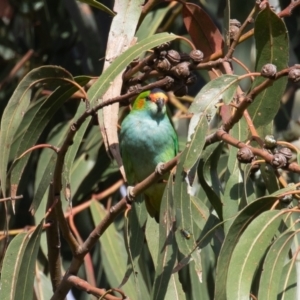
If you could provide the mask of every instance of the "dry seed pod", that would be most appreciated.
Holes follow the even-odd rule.
[[[159,59],[162,59],[166,57],[167,53],[167,51],[161,51],[158,56]]]
[[[197,50],[192,50],[189,55],[192,61],[196,64],[200,63],[203,60],[204,56],[203,52],[199,50],[195,49]]]
[[[276,168],[281,168],[287,165],[287,159],[283,154],[279,153],[276,154],[275,153],[271,162],[272,166]]]
[[[298,82],[300,79],[300,69],[294,68],[290,70],[288,74],[288,78],[292,81],[294,82]]]
[[[236,19],[230,19],[229,24],[231,26],[235,26],[239,28],[241,27],[241,23]]]
[[[131,93],[129,92],[135,92],[139,91],[142,87],[142,85],[141,84],[137,84],[135,85],[129,86],[127,92]]]
[[[174,78],[171,77],[171,76],[167,76],[165,77],[169,79],[169,80],[164,87],[165,90],[168,91],[173,89],[176,83],[174,79]]]
[[[155,65],[155,69],[160,72],[166,72],[170,70],[171,68],[171,64],[168,59],[165,58],[163,59],[156,60]]]
[[[231,40],[233,40],[238,32],[239,31],[239,27],[235,26],[236,25],[231,25],[229,28],[229,36]]]
[[[153,68],[148,65],[147,65],[143,67],[142,70],[143,73],[149,72],[153,70]]]
[[[254,156],[253,152],[247,147],[242,147],[244,148],[240,148],[237,153],[237,158],[239,162],[244,163],[251,163],[252,159],[253,161]]]
[[[192,72],[189,76],[189,77],[186,78],[185,83],[185,84],[189,86],[195,84],[197,81],[197,76],[194,74]]]
[[[281,202],[289,204],[291,201],[292,203],[293,197],[293,195],[291,194],[287,195],[286,195],[279,199]]]
[[[159,52],[166,50],[168,50],[170,46],[170,42],[166,42],[154,48],[154,51]]]
[[[289,148],[285,147],[281,148],[280,148],[278,152],[279,153],[283,154],[287,159],[287,160],[291,159],[293,154],[291,150]]]
[[[190,58],[189,54],[182,52],[180,52],[181,62],[185,61],[189,61],[190,59]]]
[[[167,52],[166,57],[168,59],[172,65],[175,65],[179,63],[181,59],[179,52],[178,52],[175,50],[172,49]]]
[[[272,149],[276,147],[277,145],[277,141],[273,135],[267,135],[266,137],[265,135],[264,143],[264,147],[267,149]]]
[[[190,75],[190,71],[189,67],[190,63],[188,62],[182,62],[178,64],[171,69],[172,74],[179,78],[186,78]]]
[[[273,64],[266,64],[262,67],[261,71],[261,75],[264,77],[269,78],[274,78],[274,75],[275,77],[277,71],[277,67]]]

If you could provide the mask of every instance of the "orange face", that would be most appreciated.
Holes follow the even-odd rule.
[[[153,94],[148,95],[150,96],[149,97],[152,102],[156,102],[157,98],[158,100],[159,98],[164,99],[165,104],[167,100],[167,98],[168,98],[166,94],[162,92],[157,92]]]
[[[135,109],[139,110],[143,110],[145,107],[147,99],[149,102],[149,100],[154,103],[156,103],[157,99],[163,99],[166,104],[167,99],[168,99],[167,95],[162,92],[154,92],[156,93],[148,94],[150,95],[146,97],[149,99],[141,98],[136,100],[134,104]]]

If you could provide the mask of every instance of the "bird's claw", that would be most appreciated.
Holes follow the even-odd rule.
[[[127,189],[127,197],[130,203],[131,202],[134,200],[135,196],[134,192],[133,191],[134,187],[132,186],[128,186]]]
[[[161,162],[159,163],[158,163],[155,169],[155,172],[160,175],[163,175],[163,171],[165,166],[165,164]]]

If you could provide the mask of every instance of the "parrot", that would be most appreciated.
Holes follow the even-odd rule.
[[[120,136],[120,149],[128,185],[132,188],[131,186],[143,180],[155,171],[161,174],[161,166],[176,156],[178,152],[178,138],[175,130],[166,112],[166,102],[168,99],[167,93],[157,88],[140,93],[133,103],[131,111],[124,119],[121,125]],[[161,180],[154,184],[144,191],[144,195],[146,208],[150,216],[154,218],[159,224],[159,217],[161,201],[169,174],[167,172]],[[128,197],[131,197],[129,187],[127,190]]]

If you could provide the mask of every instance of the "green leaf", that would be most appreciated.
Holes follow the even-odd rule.
[[[241,202],[245,194],[244,190],[243,177],[243,172],[240,164],[237,157],[238,148],[233,146],[229,146],[229,154],[227,166],[227,172],[225,178],[225,185],[223,201],[223,218],[226,220],[237,214]],[[231,135],[236,139],[240,141],[244,141],[248,134],[248,128],[245,119],[241,119],[233,128],[231,131]],[[225,233],[227,233],[229,227],[234,219],[232,219],[225,222],[224,227]]]
[[[104,161],[99,154],[99,147],[101,148],[103,141],[101,136],[99,133],[99,128],[96,126],[92,126],[88,134],[85,138],[79,152],[80,152],[78,156],[75,160],[72,166],[71,175],[71,180],[72,184],[71,188],[72,192],[72,197],[78,196],[74,198],[78,201],[79,195],[75,194],[79,191],[82,194],[86,194],[90,192],[93,186],[91,186],[100,179],[102,174],[101,170],[99,167],[96,179],[88,183],[87,177],[90,176],[92,171],[95,167],[98,161],[101,160],[103,166],[108,166],[102,161]],[[106,153],[101,153],[104,155]],[[81,190],[79,190],[81,186]]]
[[[209,282],[209,279],[207,282],[203,281],[202,273],[201,275],[197,274],[195,270],[195,264],[192,260],[189,265],[189,272],[191,287],[192,298],[190,299],[198,299],[199,295],[201,295],[201,300],[210,300],[211,298],[209,296],[207,284],[205,284]]]
[[[197,95],[189,108],[189,112],[194,113],[189,125],[188,142],[189,148],[187,157],[183,167],[187,170],[190,170],[194,165],[200,156],[205,143],[205,136],[207,135],[209,119],[213,118],[218,109],[217,105],[221,102],[228,104],[232,100],[239,82],[237,75],[224,75],[211,81],[203,87]]]
[[[143,248],[145,239],[145,230],[148,213],[147,212],[143,195],[139,195],[135,200],[131,207],[131,209],[129,213],[129,217],[125,219],[125,236],[126,240],[125,245],[128,253],[128,257],[127,270],[123,280],[122,281],[122,285],[126,282],[132,273],[134,280],[138,299],[146,298],[145,292],[142,293],[142,287],[140,286],[144,281],[140,282],[141,275],[137,270],[138,265],[138,261],[140,258],[141,252]]]
[[[277,299],[278,291],[280,284],[281,277],[284,264],[288,257],[288,253],[295,234],[294,231],[287,231],[277,238],[269,250],[264,262],[263,266],[263,270],[260,277],[259,291],[258,295],[258,299],[263,299],[268,300]]]
[[[113,17],[117,14],[111,10],[107,7],[101,3],[95,0],[77,0],[80,2],[88,4],[107,13]]]
[[[124,240],[121,235],[116,229],[114,224],[111,224],[102,235],[100,240],[101,246],[101,253],[102,261],[106,276],[109,282],[110,286],[116,287],[119,286],[126,271],[126,262],[127,254],[124,245]],[[95,225],[99,224],[102,219],[106,216],[106,212],[102,205],[95,201],[92,201],[90,208]],[[131,277],[127,282],[121,289],[132,299],[137,299],[136,296],[135,286]]]
[[[219,179],[217,169],[219,160],[223,147],[223,143],[215,143],[210,145],[203,151],[202,156],[199,163],[197,171],[198,176],[201,186],[205,192],[209,201],[215,210],[221,221],[223,219],[222,214],[223,204],[222,202],[223,192],[220,180]]]
[[[49,82],[53,82],[53,80],[72,80],[71,74],[61,67],[53,66],[42,66],[31,71],[23,78],[15,90],[6,107],[5,108],[1,121],[0,144],[2,151],[0,158],[0,179],[4,198],[6,195],[6,183],[8,159],[12,143],[17,130],[22,121],[24,114],[27,109],[30,99],[30,94],[29,92],[30,88],[39,83]]]
[[[40,222],[40,221],[44,216],[46,209],[46,202],[47,197],[44,197],[46,191],[50,183],[53,178],[53,175],[57,157],[56,153],[49,149],[43,149],[39,158],[36,170],[35,188],[33,200],[29,209],[35,217],[36,223]],[[53,128],[48,138],[47,143],[60,147],[63,142],[70,127],[70,122],[65,124],[59,124]],[[37,210],[39,212],[36,214]],[[45,201],[41,201],[44,199]],[[42,204],[40,208],[41,202]]]
[[[192,213],[192,217],[194,221],[197,225],[199,229],[203,229],[204,226],[208,219],[209,215],[209,210],[205,204],[198,198],[194,196],[190,196],[191,206]]]
[[[232,100],[239,82],[238,75],[223,75],[206,84],[197,95],[189,108],[189,112],[197,114],[198,113],[204,113],[213,116],[217,109],[215,106],[219,103],[223,103],[228,104]]]
[[[40,238],[42,230],[43,220],[42,221],[33,232],[23,233],[17,235],[9,245],[4,258],[1,280],[2,284],[1,289],[1,299],[8,300],[19,299],[23,299],[25,300],[33,298],[33,289],[35,269],[36,260],[40,244]]]
[[[36,144],[41,134],[49,122],[55,115],[58,110],[65,102],[68,99],[78,90],[78,87],[73,84],[69,83],[64,84],[59,87],[47,98],[45,100],[34,114],[31,115],[32,119],[31,119],[25,132],[20,141],[18,149],[16,153],[17,157],[24,153],[28,149]],[[29,159],[30,155],[27,155],[22,158],[14,163],[14,167],[11,174],[10,185],[11,183],[11,193],[12,197],[16,191],[25,167]],[[76,77],[75,82],[81,86],[83,86],[89,82],[90,78],[86,76]]]
[[[192,208],[190,198],[188,191],[189,184],[187,183],[188,179],[187,173],[184,170],[183,166],[188,152],[188,146],[181,154],[176,170],[174,186],[174,204],[176,211],[176,220],[177,224],[176,239],[180,252],[184,255],[191,253],[194,247],[195,240],[195,236],[193,230]],[[192,237],[188,238],[185,238],[183,232],[188,231]]]
[[[53,295],[52,285],[50,280],[43,272],[39,270],[35,276],[34,285],[35,292],[37,296],[37,299],[42,300],[46,300],[50,299]]]
[[[155,277],[152,291],[151,295],[151,299],[165,299],[166,293],[167,295],[168,285],[171,277],[172,271],[176,258],[176,254],[177,250],[175,237],[174,206],[172,196],[173,176],[169,176],[169,180],[164,192],[162,199],[160,211],[160,219],[165,221],[159,223],[159,243],[157,260],[155,263]]]
[[[257,54],[256,65],[255,70],[259,73],[264,65],[270,63],[276,65],[278,71],[279,71],[287,67],[289,56],[289,47],[287,30],[283,20],[276,15],[268,5],[265,9],[260,12],[255,22],[254,34],[255,38]],[[253,124],[257,127],[262,127],[268,124],[273,120],[279,109],[281,98],[287,83],[287,76],[275,81],[273,85],[258,95],[248,109],[249,114],[252,118]],[[267,79],[262,77],[258,77],[253,81],[252,89]]]
[[[255,218],[246,229],[240,238],[233,252],[228,269],[227,285],[226,290],[228,299],[235,299],[248,300],[250,292],[252,280],[256,270],[258,267],[261,260],[265,254],[269,246],[272,239],[277,231],[282,218],[282,213],[277,211],[267,211]]]
[[[240,237],[251,221],[263,212],[269,209],[278,198],[275,196],[269,196],[267,197],[263,197],[252,202],[238,213],[231,225],[226,236],[221,249],[219,256],[216,272],[216,281],[217,283],[215,289],[215,299],[222,300],[226,300],[226,287],[228,275],[228,269],[232,256],[234,249],[236,246]]]
[[[263,163],[259,165],[261,166],[260,167],[261,175],[264,182],[269,193],[270,194],[271,194],[278,191],[280,188],[277,178],[277,176],[275,175],[273,167],[269,164]]]
[[[244,174],[243,178],[245,195],[245,200],[247,204],[257,199],[255,192],[252,181],[250,178],[252,166],[250,163],[244,166]]]
[[[178,277],[178,276],[177,272],[176,274],[172,274],[168,284],[166,295],[165,294],[164,300],[180,300],[185,299],[185,294],[184,292],[181,284]]]
[[[161,25],[166,15],[172,7],[169,4],[168,6],[160,8],[153,10],[148,13],[147,14],[143,20],[142,24],[139,27],[135,35],[138,39],[138,40],[142,40],[146,38],[155,34],[158,29]]]
[[[156,268],[157,260],[159,249],[159,239],[156,237],[159,236],[159,228],[157,222],[152,218],[148,218],[146,226],[146,230],[145,234],[149,251],[154,265],[154,268]]]
[[[297,280],[297,272],[294,259],[291,259],[283,268],[281,272],[281,278],[279,288],[279,293],[277,299],[284,300],[297,299],[297,286],[299,283]]]

